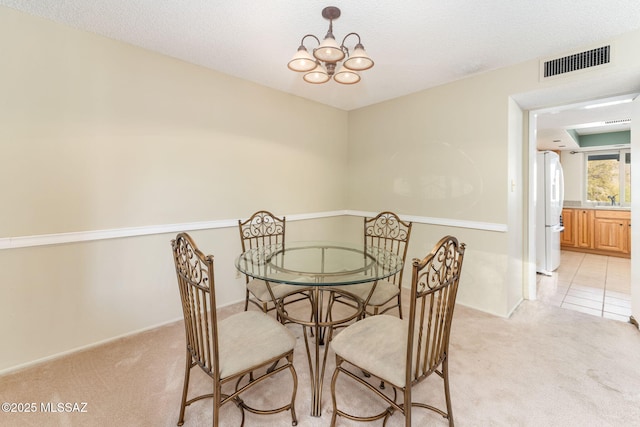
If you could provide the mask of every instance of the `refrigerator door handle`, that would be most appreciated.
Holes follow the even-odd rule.
[[[559,195],[560,208],[561,210],[564,206],[564,178],[563,169],[560,163],[558,164],[559,176],[559,190],[560,194]]]

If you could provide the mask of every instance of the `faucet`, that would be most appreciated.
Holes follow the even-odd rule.
[[[606,197],[611,200],[611,206],[615,206],[615,203],[616,195],[611,195]]]

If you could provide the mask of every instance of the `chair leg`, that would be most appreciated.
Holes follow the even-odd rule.
[[[336,394],[336,383],[339,372],[339,368],[343,360],[336,355],[336,368],[332,377],[331,386],[331,393],[333,409],[333,412],[330,424],[330,427],[335,427],[336,422],[338,413]]]
[[[453,418],[451,401],[450,394],[449,380],[448,371],[448,354],[443,361],[442,370],[443,377],[444,383],[445,395],[447,410],[447,414],[449,422],[449,427],[454,427],[454,423]]]
[[[398,297],[398,302],[399,318],[402,319],[403,319],[402,308],[401,294],[399,294]]]
[[[213,397],[213,415],[212,426],[214,427],[218,427],[219,425],[219,412],[220,407],[219,402],[219,396],[214,390]],[[242,411],[242,424],[240,425],[244,425],[244,411]]]
[[[411,416],[412,412],[412,408],[411,401],[412,403],[411,389],[411,385],[407,385],[404,390],[404,405],[403,405],[405,420],[405,427],[412,427],[412,418]]]
[[[287,357],[289,364],[289,368],[292,375],[293,383],[292,399],[291,400],[290,408],[292,419],[292,426],[297,426],[298,423],[295,408],[295,400],[297,392],[298,382],[297,375],[295,370],[293,366],[293,354]]]
[[[183,386],[183,391],[182,395],[180,411],[179,418],[177,425],[181,427],[184,423],[184,415],[185,413],[187,396],[189,383],[191,367],[191,355],[189,351],[186,351],[185,376]]]
[[[246,311],[248,310],[249,298],[249,291],[247,288],[246,293],[245,302],[244,311]]]

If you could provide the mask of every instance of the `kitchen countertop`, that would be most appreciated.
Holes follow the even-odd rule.
[[[624,206],[570,206],[566,206],[566,205],[562,208],[569,209],[580,209],[601,210],[607,210],[626,211],[630,211],[631,209],[630,207]]]
[[[630,206],[608,205],[605,204],[601,205],[595,205],[592,203],[584,203],[577,201],[565,200],[563,204],[563,208],[572,209],[580,209],[603,210],[612,210],[629,211],[631,210]]]

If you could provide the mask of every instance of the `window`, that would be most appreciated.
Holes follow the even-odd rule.
[[[594,202],[598,205],[612,205],[629,206],[631,201],[631,170],[630,165],[631,155],[630,150],[613,150],[609,151],[598,151],[600,152],[585,155],[586,163],[586,202]]]

